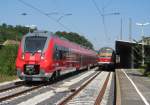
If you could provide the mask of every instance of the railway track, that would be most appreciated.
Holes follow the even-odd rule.
[[[28,86],[21,84],[23,85],[19,84],[21,85],[13,86],[16,88],[12,89],[14,87],[12,87],[5,89],[1,90],[4,91],[0,93],[0,102],[7,100],[11,98],[16,97],[23,94],[34,90],[39,88],[43,86],[45,86],[45,84],[41,84],[36,86]]]
[[[60,80],[52,82],[53,83],[45,83],[36,85],[36,86],[31,84],[31,86],[25,85],[19,86],[13,89],[11,87],[10,91],[9,89],[0,93],[0,102],[5,103],[11,103],[12,100],[14,104],[16,102],[17,104],[22,105],[22,103],[28,104],[31,100],[32,102],[32,98],[29,98],[29,100],[24,100],[23,102],[23,97],[26,97],[31,93],[32,95],[32,93],[36,94],[36,90],[41,91],[40,94],[38,92],[36,97],[36,95],[33,95],[33,99],[35,99],[39,97],[41,95],[43,96],[44,94],[51,93],[50,96],[44,97],[42,97],[46,99],[39,99],[37,103],[40,103],[41,105],[43,104],[42,101],[44,102],[44,100],[47,102],[45,103],[51,103],[49,102],[54,101],[53,103],[57,104],[58,105],[76,105],[76,99],[74,98],[78,96],[82,93],[84,93],[87,99],[85,99],[85,103],[87,101],[88,104],[89,105],[99,105],[99,103],[104,103],[101,101],[105,100],[102,98],[105,97],[106,94],[105,93],[107,86],[111,80],[110,78],[112,77],[111,73],[100,71],[90,71],[90,73],[87,72],[82,74],[82,75],[75,77],[74,77],[71,79],[70,80],[68,76],[66,79],[64,75],[64,79],[61,78]],[[96,94],[94,97],[92,96],[93,97],[92,102],[93,100],[92,104],[90,103],[88,103],[90,101],[90,97],[89,100],[87,97],[91,96],[87,94],[91,93],[90,94],[95,94],[91,92],[95,92],[96,90]],[[83,105],[82,96],[82,94],[81,97],[80,96],[77,104],[79,105]],[[59,98],[55,100],[53,100],[53,97],[57,97],[63,93],[65,95],[60,98],[59,100]],[[90,89],[87,89],[91,84],[92,88]],[[90,77],[85,78],[87,76],[86,75]],[[87,91],[85,93],[85,90],[89,90]],[[75,104],[71,104],[74,102]],[[95,90],[92,89],[93,87]],[[83,80],[82,80],[83,78],[85,79]],[[80,82],[82,82],[81,83],[77,83]],[[32,97],[31,94],[30,97]],[[52,99],[49,98],[52,97]],[[37,102],[33,101],[34,102],[36,103]],[[70,76],[71,77],[74,75]],[[15,101],[18,100],[17,102]],[[79,102],[82,101],[81,103]],[[63,82],[61,81],[63,80]],[[58,85],[57,83],[58,81]],[[42,91],[43,89],[43,93]],[[28,98],[24,98],[26,99]],[[62,82],[59,82],[60,81]],[[77,85],[78,84],[80,85]],[[108,86],[109,88],[109,85]]]
[[[17,88],[24,85],[26,83],[23,81],[17,81],[19,82],[10,83],[6,85],[1,86],[0,89],[0,93],[6,91],[16,88]]]
[[[25,93],[27,93],[42,87],[45,86],[49,86],[53,84],[58,82],[59,81],[64,80],[75,75],[75,74],[79,74],[78,73],[74,73],[73,75],[71,72],[69,76],[68,74],[63,76],[63,75],[57,80],[50,82],[42,83],[37,85],[27,84],[26,83],[22,81],[13,83],[14,84],[9,84],[9,85],[4,87],[0,87],[0,102],[6,101],[10,99],[21,95]]]
[[[60,102],[59,101],[58,105],[75,105],[79,103],[81,103],[78,105],[80,105],[84,104],[83,100],[80,100],[79,98],[79,102],[78,103],[74,102],[70,102],[73,101],[77,101],[77,99],[73,99],[75,100],[72,99],[78,96],[76,95],[79,95],[81,91],[83,91],[91,82],[95,80],[96,76],[97,78],[101,72],[97,72],[99,73],[96,73],[93,77],[88,80],[80,87],[71,94],[64,99]],[[96,105],[100,105],[101,102],[105,92],[110,76],[110,74],[109,72],[105,80],[104,81],[103,85],[100,90],[98,96],[97,94],[97,98],[93,101],[96,101],[92,104]],[[80,96],[80,98],[82,97],[83,99],[83,96]],[[87,101],[87,99],[84,100]],[[88,103],[89,105],[91,104],[89,103]],[[81,101],[83,102],[80,102]]]

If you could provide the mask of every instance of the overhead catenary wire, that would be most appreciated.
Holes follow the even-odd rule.
[[[38,8],[33,6],[33,5],[30,4],[22,0],[17,0],[28,7],[29,7],[33,9],[43,15],[47,17],[53,21],[59,24],[60,26],[69,31],[72,31],[70,29],[60,22],[58,21],[54,18],[49,15],[48,16],[45,12]]]
[[[81,31],[79,27],[77,27],[77,25],[71,22],[71,24],[69,21],[69,23],[72,27],[73,28],[77,31],[79,31],[77,32],[81,35],[85,35],[85,33]],[[56,3],[56,0],[52,0],[54,5],[56,6],[56,10],[61,13],[65,14],[63,10],[62,12],[62,9],[59,8],[61,7],[57,5],[60,3]],[[65,16],[63,16],[63,15],[61,16],[56,20],[59,21]],[[55,3],[54,4],[54,2],[55,2]],[[72,14],[72,13],[71,12],[71,14]]]
[[[96,0],[92,0],[92,1],[98,12],[100,16],[101,18],[102,16],[102,22],[104,29],[104,33],[106,37],[107,38],[108,38],[107,33],[107,29],[105,21],[104,10],[104,8],[101,9],[103,9],[101,13],[101,11],[98,5],[95,1]]]
[[[103,14],[95,1],[96,0],[92,0],[92,1],[100,15],[101,17]]]
[[[112,2],[112,0],[109,0],[103,7],[103,8],[107,8]]]

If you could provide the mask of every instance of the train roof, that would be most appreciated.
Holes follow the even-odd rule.
[[[82,54],[93,55],[91,56],[98,54],[96,52],[90,49],[84,47],[80,45],[65,39],[62,39],[58,37],[53,37],[56,43],[62,46],[69,48],[69,50]]]
[[[35,31],[32,33],[28,33],[23,37],[34,36],[41,36],[48,37],[50,39],[51,38],[52,39],[57,43],[62,46],[67,47],[72,51],[79,53],[82,53],[80,54],[84,53],[83,54],[93,55],[91,56],[98,54],[96,52],[90,49],[80,45],[76,43],[70,41],[64,38],[61,38],[55,35],[51,32],[43,31]]]
[[[35,31],[31,33],[30,32],[25,35],[26,37],[31,36],[42,36],[49,37],[53,35],[53,33],[52,32],[40,31]]]
[[[102,50],[108,50],[106,49],[115,50],[113,48],[109,47],[103,47],[99,49]]]

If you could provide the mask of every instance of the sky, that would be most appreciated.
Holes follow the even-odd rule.
[[[121,20],[122,18],[122,40],[128,41],[129,39],[129,17],[132,21],[132,39],[136,40],[140,40],[141,38],[141,27],[136,25],[136,23],[143,23],[150,22],[150,0],[0,0],[0,24],[5,23],[11,25],[25,25],[23,26],[32,25],[36,25],[39,30],[47,30],[53,32],[60,31],[75,32],[85,37],[93,44],[95,49],[97,50],[105,46],[111,47],[115,48],[115,40],[120,40]],[[150,34],[150,25],[146,25],[148,26],[144,26],[144,36],[149,36]],[[121,13],[118,15],[107,15],[105,14],[110,14],[108,13]],[[33,6],[33,8],[32,8],[28,5],[23,4],[21,1],[25,2]],[[105,28],[104,29],[103,19],[101,15],[104,15],[105,24]],[[28,15],[21,15],[22,13],[26,13]],[[93,1],[95,1],[97,8],[96,7]],[[43,14],[48,14],[48,16],[47,16]],[[98,10],[99,8],[100,12]],[[71,15],[66,15],[69,14]],[[62,17],[61,19],[59,18]]]

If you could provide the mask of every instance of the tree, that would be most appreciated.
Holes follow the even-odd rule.
[[[5,24],[7,23],[2,23],[4,24],[0,25],[0,42],[3,42],[9,39],[12,40],[21,40],[22,36],[26,34],[27,32],[28,34],[29,28],[24,26],[18,25],[14,26],[10,25]],[[30,30],[33,31],[33,29]]]
[[[69,33],[64,31],[62,31],[64,32],[58,31],[54,34],[60,37],[64,37],[65,39],[69,39],[68,40],[76,43],[89,48],[92,49],[93,49],[93,46],[91,42],[89,40],[88,42],[88,38],[87,40],[84,36],[79,35],[78,33],[70,32]]]

